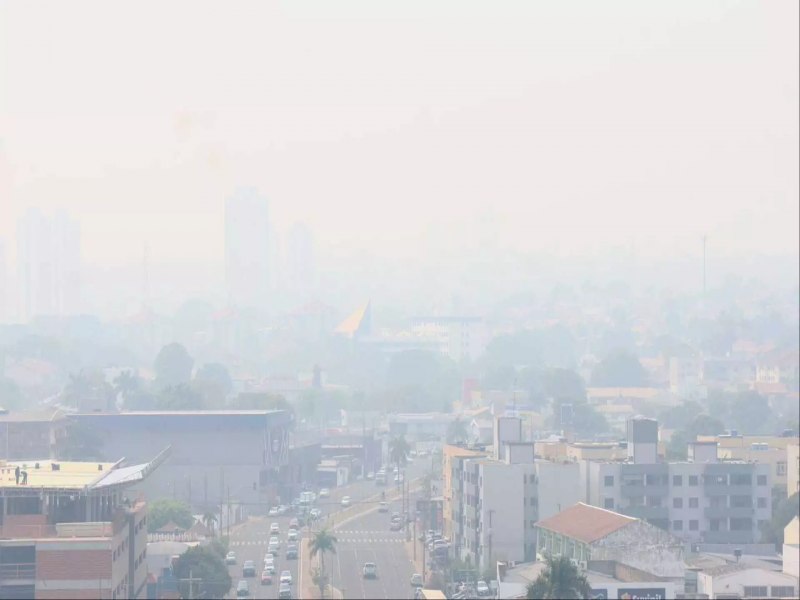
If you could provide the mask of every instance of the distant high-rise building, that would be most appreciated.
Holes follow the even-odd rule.
[[[78,223],[63,212],[59,212],[52,218],[30,208],[19,221],[17,229],[18,260],[17,281],[20,294],[19,316],[22,321],[27,321],[38,315],[65,315],[74,314],[80,310],[80,231]]]
[[[225,252],[226,280],[228,291],[228,300],[231,305],[242,307],[265,308],[269,299],[270,231],[267,200],[253,188],[245,188],[239,190],[226,201],[225,217]]]
[[[286,274],[289,290],[296,301],[306,301],[308,296],[314,289],[316,275],[315,271],[314,242],[313,235],[308,227],[303,223],[297,222],[291,228],[288,235],[286,247]]]

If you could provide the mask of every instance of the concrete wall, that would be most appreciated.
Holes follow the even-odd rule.
[[[556,463],[548,461],[535,461],[535,471],[538,479],[537,484],[538,508],[537,520],[542,520],[550,517],[581,501],[582,499],[581,472],[579,463]]]
[[[591,544],[591,560],[613,560],[661,577],[683,579],[685,570],[683,542],[665,531],[641,521],[636,521]]]
[[[488,463],[480,466],[479,496],[481,504],[479,542],[481,548],[480,557],[480,569],[490,564],[489,560],[514,561],[522,561],[525,556],[526,529],[525,516],[525,505],[526,497],[523,480],[523,475],[526,465],[507,465],[503,463]],[[533,465],[528,465],[528,470],[533,471]]]

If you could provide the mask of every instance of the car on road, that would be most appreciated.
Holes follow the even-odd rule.
[[[289,512],[289,510],[290,510],[288,505],[279,505],[278,508],[278,513],[279,515],[283,515]]]
[[[311,518],[315,519],[319,518],[322,514],[322,513],[321,509],[317,508],[313,508],[309,513],[309,514]]]
[[[279,524],[277,522],[273,522],[270,526],[270,534],[275,535],[275,534],[279,534],[280,530]]]
[[[362,571],[364,579],[377,579],[378,575],[377,574],[377,566],[373,561],[364,563]]]
[[[287,541],[290,542],[296,542],[298,539],[298,531],[295,529],[291,529],[287,534]]]
[[[492,593],[485,580],[478,580],[476,587],[477,595],[480,597],[484,597],[491,596]]]
[[[246,560],[243,564],[243,577],[256,577],[256,569],[254,561],[250,560]]]
[[[375,476],[374,472],[371,471],[366,474],[366,479],[369,480],[373,480]]]
[[[321,488],[319,491],[319,498],[328,498],[330,495],[330,490],[327,488]]]
[[[268,516],[275,517],[273,516],[278,516],[278,507],[276,506],[274,506],[269,509]]]
[[[348,496],[344,496],[341,500],[341,506],[345,508],[350,506],[351,504],[351,498]]]
[[[280,583],[283,584],[287,584],[291,585],[292,583],[292,576],[290,571],[288,570],[284,570],[281,572],[280,579]]]
[[[240,580],[237,585],[236,594],[236,598],[245,598],[249,597],[249,583],[245,580]]]
[[[389,530],[393,532],[399,531],[403,529],[403,525],[401,521],[397,520],[393,520],[390,524]]]
[[[281,544],[278,535],[274,535],[270,537],[268,544],[270,545],[275,544],[279,549]]]
[[[279,552],[279,545],[276,543],[270,542],[268,546],[268,552],[274,556],[277,556]]]
[[[420,588],[424,587],[422,575],[418,573],[415,573],[411,575],[410,583],[412,587]]]
[[[266,569],[261,573],[260,581],[261,585],[271,585],[273,581],[273,574],[275,573],[271,573]]]
[[[271,563],[265,563],[264,567],[264,571],[270,574],[270,575],[274,575],[276,574],[276,570],[274,562],[269,562]]]
[[[297,518],[292,518],[289,525],[289,529],[292,530],[296,530],[300,528],[299,519]]]
[[[292,598],[291,588],[289,584],[281,584],[278,596],[279,600],[291,600]]]
[[[381,501],[378,508],[378,512],[384,513],[388,512],[388,503],[385,501]]]
[[[297,544],[288,544],[286,551],[286,560],[296,560],[298,557],[298,548]]]
[[[231,551],[229,551],[225,557],[225,561],[226,565],[232,565],[236,564],[236,556],[235,552]]]

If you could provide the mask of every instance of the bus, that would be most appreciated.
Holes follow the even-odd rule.
[[[424,600],[447,600],[446,596],[441,590],[427,589],[421,588],[417,595],[418,598]]]

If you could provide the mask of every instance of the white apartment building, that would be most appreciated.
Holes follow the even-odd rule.
[[[648,418],[629,422],[628,462],[581,461],[581,477],[585,491],[584,502],[645,520],[687,541],[713,543],[758,543],[760,539],[760,525],[772,517],[772,471],[769,465],[738,461],[718,462],[716,442],[696,442],[690,446],[689,462],[658,462],[650,449],[657,441],[657,424]]]

